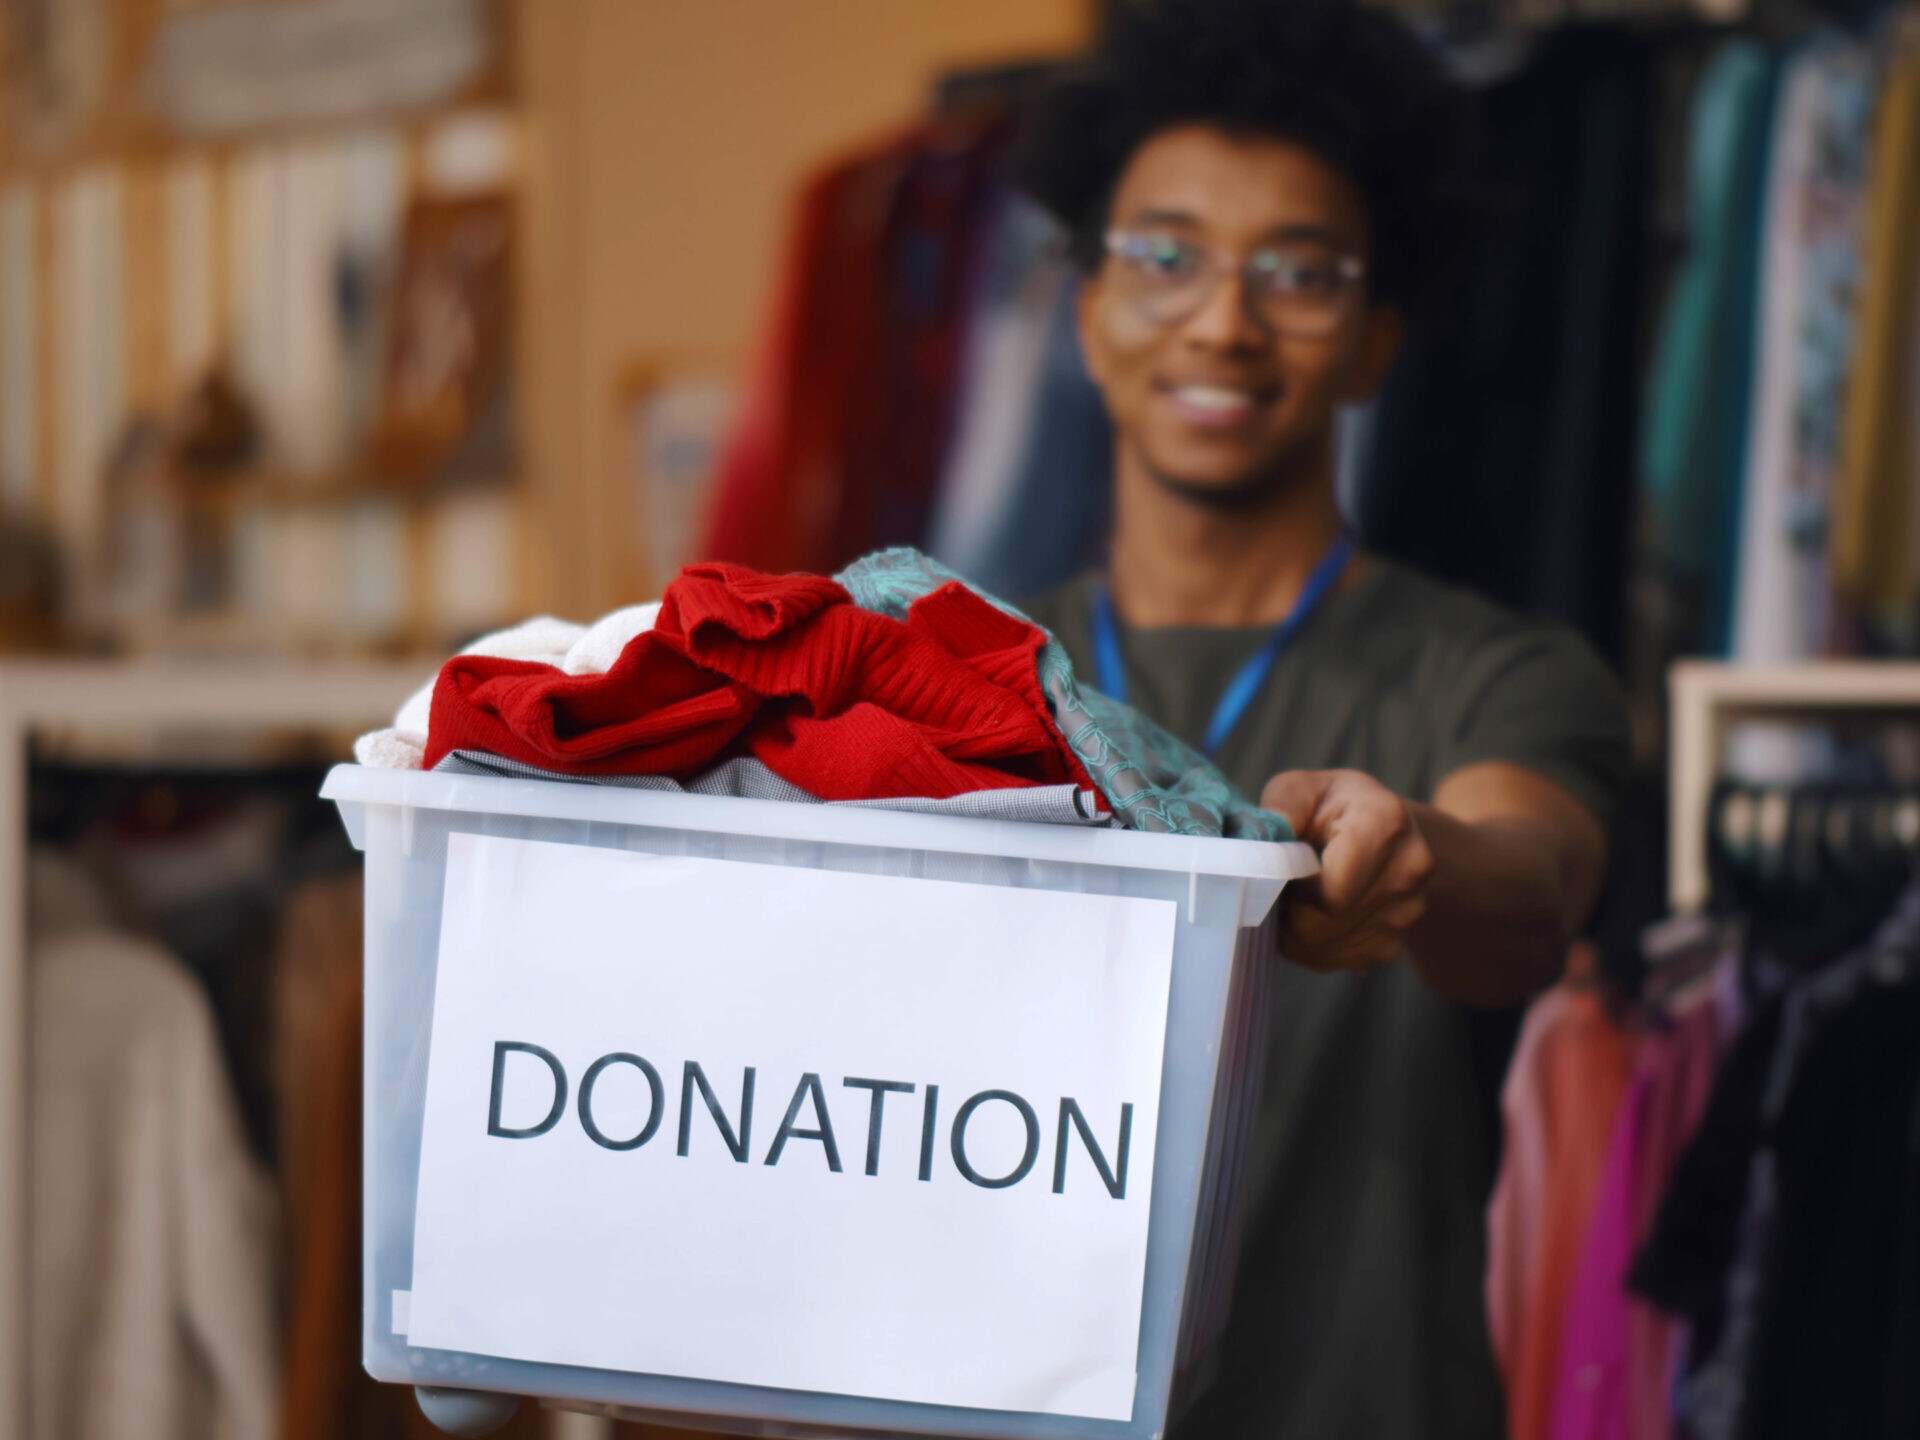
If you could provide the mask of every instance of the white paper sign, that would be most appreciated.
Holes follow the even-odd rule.
[[[1125,1420],[1132,1414],[1166,1009],[1177,906],[1170,902],[887,877],[460,835],[450,839],[418,1195],[409,1331],[411,1344],[528,1360],[919,1402]]]

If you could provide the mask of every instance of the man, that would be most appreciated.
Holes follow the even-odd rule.
[[[1110,566],[1026,607],[1062,640],[1086,680],[1121,695],[1194,744],[1322,851],[1323,872],[1289,896],[1243,1257],[1220,1375],[1178,1427],[1185,1436],[1352,1440],[1499,1435],[1503,1412],[1481,1306],[1486,1149],[1460,1006],[1515,1004],[1554,980],[1603,879],[1608,823],[1626,760],[1625,710],[1604,668],[1579,641],[1347,546],[1335,500],[1335,414],[1382,382],[1433,267],[1455,110],[1449,86],[1420,43],[1385,13],[1333,0],[1167,0],[1120,5],[1101,49],[1043,106],[1025,163],[1028,188],[1068,226],[1087,275],[1078,311],[1084,354],[1116,428],[1115,521]]]

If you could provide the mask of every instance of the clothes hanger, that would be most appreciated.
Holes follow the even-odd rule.
[[[1832,785],[1751,787],[1725,784],[1717,790],[1710,807],[1709,858],[1711,909],[1716,915],[1744,917],[1748,944],[1797,968],[1814,968],[1865,941],[1920,871],[1920,792],[1907,787]]]

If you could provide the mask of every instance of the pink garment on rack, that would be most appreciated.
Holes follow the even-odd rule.
[[[1528,1012],[1502,1097],[1506,1139],[1502,1169],[1488,1212],[1489,1263],[1486,1293],[1490,1334],[1507,1393],[1510,1435],[1515,1440],[1546,1440],[1560,1353],[1562,1327],[1616,1119],[1633,1064],[1629,1038],[1614,1024],[1594,990],[1563,983],[1534,1002]]]
[[[1672,1428],[1671,1403],[1680,1338],[1680,1323],[1629,1294],[1625,1279],[1674,1166],[1697,1125],[1711,1090],[1722,1042],[1721,1009],[1713,996],[1703,994],[1672,1017],[1672,1029],[1648,1031],[1637,1037],[1633,1076],[1620,1106],[1573,1287],[1568,1295],[1548,1433],[1551,1440],[1667,1440]]]
[[[1635,1251],[1649,1233],[1673,1171],[1703,1117],[1722,1058],[1735,1029],[1730,981],[1735,968],[1729,964],[1709,991],[1676,1015],[1676,1030],[1658,1037],[1645,1060],[1652,1072],[1652,1099],[1645,1119],[1634,1197]],[[1634,1297],[1628,1305],[1629,1415],[1633,1440],[1667,1440],[1672,1428],[1672,1399],[1683,1353],[1685,1327],[1678,1319]]]
[[[1574,1284],[1568,1296],[1549,1432],[1551,1440],[1632,1440],[1628,1424],[1628,1297],[1624,1283],[1634,1249],[1634,1201],[1636,1161],[1645,1128],[1651,1086],[1642,1068],[1636,1072],[1623,1099]]]

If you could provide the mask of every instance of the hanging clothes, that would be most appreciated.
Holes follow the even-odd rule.
[[[1761,315],[1741,534],[1732,653],[1743,662],[1783,662],[1828,653],[1835,639],[1827,558],[1830,506],[1839,454],[1841,408],[1852,355],[1854,297],[1859,277],[1875,74],[1871,51],[1851,38],[1823,34],[1787,62],[1772,146],[1761,279]],[[1765,760],[1749,756],[1738,768],[1754,772],[1770,768]]]
[[[773,309],[739,421],[721,457],[702,556],[771,571],[828,572],[878,545],[922,541],[948,446],[961,361],[962,329],[977,253],[975,236],[991,209],[1010,124],[1004,110],[984,108],[931,118],[823,170],[801,192]]]
[[[872,289],[867,280],[878,258],[886,178],[878,165],[841,160],[805,182],[798,195],[772,307],[734,427],[718,461],[708,528],[697,553],[704,558],[726,558],[772,571],[801,570],[825,549],[824,529],[838,486],[837,445],[855,365],[852,343],[871,326]]]
[[[1056,254],[1060,231],[1049,215],[1023,196],[999,196],[996,214],[987,228],[980,270],[966,318],[965,355],[952,451],[947,459],[931,519],[926,550],[936,558],[996,591],[1008,588],[983,570],[1014,489],[1020,453],[1028,447],[1042,412],[1039,399],[1053,316],[1070,280]]]
[[[1884,83],[1873,138],[1863,272],[1856,309],[1857,351],[1846,399],[1839,467],[1835,476],[1830,559],[1834,590],[1891,642],[1911,650],[1920,621],[1920,565],[1916,565],[1915,538],[1920,512],[1910,494],[1920,473],[1920,433],[1914,426],[1913,408],[1920,391],[1920,229],[1920,40],[1911,39],[1894,52]]]
[[[991,108],[932,118],[922,130],[899,185],[886,239],[881,340],[876,367],[856,391],[845,451],[847,485],[828,569],[881,546],[923,541],[949,444],[959,384],[964,322],[979,260],[979,239],[1000,186],[995,183],[1012,127],[1008,113]]]
[[[1477,173],[1487,201],[1448,247],[1460,256],[1415,324],[1380,400],[1368,468],[1356,498],[1357,529],[1370,547],[1440,578],[1471,586],[1510,606],[1567,621],[1612,660],[1620,657],[1646,263],[1644,210],[1657,47],[1652,41],[1596,27],[1553,33],[1518,74],[1485,87],[1480,94],[1486,153]]]
[[[1678,649],[1725,653],[1730,638],[1734,571],[1752,375],[1757,269],[1775,66],[1771,52],[1757,40],[1737,37],[1719,46],[1698,83],[1689,118],[1687,250],[1670,288],[1649,372],[1640,447],[1641,499],[1649,518],[1660,577],[1698,590],[1699,633],[1679,638]]]
[[[1664,1187],[1704,1111],[1722,1050],[1726,1009],[1711,980],[1707,989],[1694,991],[1685,1007],[1632,1034],[1633,1072],[1619,1108],[1575,1279],[1568,1297],[1549,1428],[1551,1440],[1664,1440],[1671,1432],[1672,1397],[1684,1331],[1680,1323],[1630,1294],[1625,1283],[1634,1253],[1647,1234]]]
[[[1829,964],[1795,977],[1756,1014],[1728,1057],[1699,1132],[1682,1160],[1631,1278],[1639,1293],[1694,1322],[1696,1364],[1678,1391],[1688,1432],[1700,1440],[1762,1440],[1814,1434],[1904,1438],[1920,1427],[1920,1389],[1912,1362],[1920,1332],[1920,990],[1920,890],[1909,890],[1869,943]]]
[[[1776,1244],[1765,1266],[1748,1397],[1751,1423],[1741,1431],[1748,1440],[1771,1440],[1820,1433],[1906,1438],[1920,1429],[1920,1383],[1914,1364],[1920,1329],[1920,1158],[1915,1155],[1915,1121],[1920,1118],[1920,968],[1911,952],[1894,961],[1884,950],[1868,963],[1859,991],[1830,1017],[1806,1052],[1773,1134],[1778,1179]]]
[[[1502,1167],[1488,1211],[1487,1306],[1490,1332],[1506,1391],[1510,1440],[1545,1440],[1549,1434],[1567,1307],[1633,1062],[1629,1039],[1607,1014],[1597,989],[1565,982],[1534,1002],[1527,1013],[1502,1097],[1505,1132]]]
[[[967,356],[952,447],[942,476],[925,547],[929,555],[986,591],[1018,597],[1040,593],[1095,562],[1105,540],[1111,501],[1111,424],[1080,353],[1076,317],[1078,283],[1059,225],[1033,202],[1015,193],[1004,196],[985,240],[985,258],[966,321]]]
[[[273,1192],[248,1151],[206,997],[177,961],[150,943],[96,926],[38,932],[30,948],[30,1333],[27,1433],[31,1440],[193,1440],[213,1434],[236,1440],[273,1440],[278,1420],[279,1336],[275,1298],[277,1219]]]
[[[1650,1231],[1634,1261],[1628,1283],[1637,1294],[1690,1324],[1690,1351],[1695,1355],[1711,1354],[1718,1344],[1725,1313],[1725,1279],[1736,1255],[1749,1158],[1759,1136],[1761,1103],[1783,1010],[1776,994],[1753,1009],[1724,1059],[1700,1124],[1670,1177]]]

